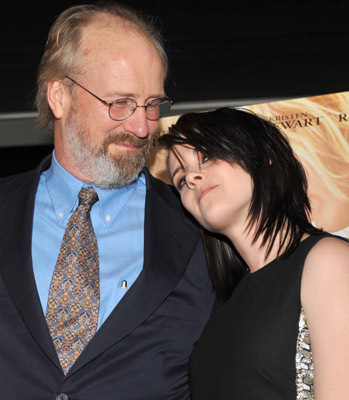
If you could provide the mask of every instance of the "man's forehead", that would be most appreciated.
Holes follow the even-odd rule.
[[[144,34],[137,25],[120,17],[101,13],[96,15],[90,23],[83,28],[82,33],[83,38],[88,39],[95,37],[96,35],[107,36],[119,36],[124,37],[128,36],[135,37],[136,36],[145,38]]]
[[[133,24],[124,24],[125,21],[118,18],[115,22],[103,24],[101,20],[97,23],[92,23],[84,28],[82,33],[80,49],[83,56],[98,58],[103,54],[111,58],[117,55],[118,57],[124,54],[130,54],[131,51],[135,53],[142,52],[140,53],[146,52],[150,54],[157,50],[151,40]]]
[[[76,72],[84,72],[90,77],[94,76],[100,81],[95,83],[104,89],[104,95],[112,96],[116,94],[107,90],[110,86],[110,81],[117,82],[118,95],[126,93],[136,95],[156,96],[160,98],[163,93],[163,86],[164,76],[162,60],[153,42],[135,25],[118,17],[103,15],[85,27],[81,39],[81,44],[79,50],[81,56],[78,61]]]

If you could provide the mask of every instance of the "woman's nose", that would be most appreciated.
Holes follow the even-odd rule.
[[[187,172],[186,179],[187,184],[189,188],[193,188],[200,184],[203,178],[203,174],[199,171],[194,171],[190,172]]]

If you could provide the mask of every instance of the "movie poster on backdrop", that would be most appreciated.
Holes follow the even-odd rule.
[[[311,219],[314,225],[332,233],[349,238],[349,91],[330,94],[250,105],[239,108],[246,108],[260,115],[276,124],[289,140],[292,147],[305,168],[308,179],[308,192],[312,207]],[[169,183],[166,167],[166,151],[155,146],[152,150],[147,164],[152,174]],[[169,126],[175,123],[179,116],[173,116],[162,119],[160,127],[160,134],[166,133]]]

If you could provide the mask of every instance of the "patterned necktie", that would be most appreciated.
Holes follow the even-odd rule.
[[[49,291],[46,319],[63,371],[66,375],[70,368],[96,332],[97,327],[100,297],[99,280],[99,258],[97,242],[91,221],[90,214],[91,207],[99,198],[93,187],[81,188],[79,195],[79,204],[76,210],[69,220],[65,230],[61,247],[53,274]]]

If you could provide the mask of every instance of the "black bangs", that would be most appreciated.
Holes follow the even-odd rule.
[[[234,121],[231,121],[231,116],[227,112],[235,112],[231,109],[218,109],[220,110],[197,113],[191,113],[185,114],[178,119],[177,123],[169,128],[169,133],[160,137],[159,142],[162,146],[168,150],[172,149],[174,145],[187,145],[211,159],[219,159],[227,161],[231,163],[239,163],[245,170],[245,159],[250,151],[243,151],[244,147],[234,131]]]

